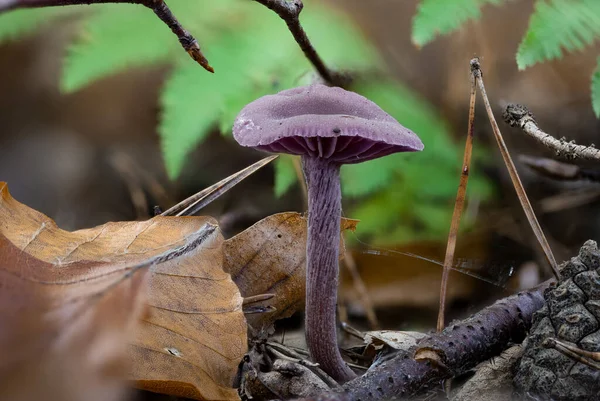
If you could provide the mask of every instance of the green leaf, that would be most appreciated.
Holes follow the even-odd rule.
[[[275,172],[275,196],[280,197],[288,191],[297,181],[297,175],[296,170],[294,166],[294,156],[286,155],[282,155],[274,162]]]
[[[48,9],[15,10],[0,15],[0,43],[5,41],[17,39],[26,35],[33,33],[56,18],[65,15],[69,10],[59,10],[47,8]]]
[[[591,89],[592,105],[597,118],[600,118],[600,56],[597,60],[597,65],[593,73],[592,78]]]
[[[500,5],[504,0],[422,0],[418,7],[417,12],[413,19],[412,34],[412,41],[418,46],[423,46],[430,42],[438,35],[445,35],[461,27],[465,22],[480,18],[481,14],[481,9],[484,5],[489,4]]]
[[[74,92],[101,78],[135,67],[144,67],[165,64],[171,60],[186,57],[176,37],[164,23],[148,8],[135,4],[105,4],[95,6],[92,13],[86,18],[75,42],[68,48],[61,79],[61,89],[66,92]],[[215,13],[223,13],[226,5],[231,6],[232,0],[223,0],[216,2],[205,0],[171,0],[168,5],[185,27],[203,38],[210,37],[213,33],[208,25]],[[185,60],[192,64],[191,58]]]
[[[352,197],[364,196],[387,185],[399,170],[402,163],[402,155],[399,154],[389,155],[389,156],[369,161],[364,163],[344,166],[341,170],[342,188],[344,195]]]
[[[518,49],[516,58],[519,69],[524,69],[539,62],[550,60],[562,57],[564,51],[570,52],[582,49],[591,44],[600,37],[600,1],[596,0],[537,0],[534,11],[530,18],[528,29]]]
[[[167,30],[162,22],[148,8],[130,4],[108,4],[100,7],[87,19],[78,35],[76,42],[69,47],[64,63],[61,80],[61,87],[64,92],[72,92],[78,90],[96,80],[129,68],[155,64],[161,62],[165,62],[169,56],[169,51],[179,46],[172,33]]]

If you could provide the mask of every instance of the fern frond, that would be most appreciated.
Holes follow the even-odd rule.
[[[172,35],[164,29],[162,22],[148,8],[130,4],[107,4],[97,7],[93,12],[84,22],[76,40],[68,49],[64,62],[61,79],[61,89],[66,92],[72,92],[78,90],[94,81],[132,67],[136,67],[154,64],[168,60],[169,51],[177,47],[177,42],[173,40]]]
[[[419,46],[423,46],[430,42],[438,35],[445,35],[459,28],[468,21],[480,18],[481,14],[481,9],[485,4],[501,5],[505,0],[422,0],[418,6],[417,12],[413,19],[412,32],[412,40],[415,45]]]
[[[600,37],[600,1],[596,0],[538,0],[535,5],[535,9],[530,18],[528,29],[518,49],[516,58],[519,69],[524,69],[539,62],[559,58],[563,55],[563,51],[570,52],[582,49],[591,44]]]

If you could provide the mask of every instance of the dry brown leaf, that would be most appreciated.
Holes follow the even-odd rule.
[[[224,267],[231,275],[244,298],[267,293],[276,294],[267,304],[276,308],[274,312],[249,315],[247,317],[248,323],[256,329],[267,327],[277,320],[290,316],[303,307],[305,295],[305,266],[307,225],[305,217],[298,213],[289,212],[272,215],[260,221],[241,233],[224,242]],[[358,220],[342,219],[341,230],[355,230]],[[343,242],[339,253],[344,254]]]
[[[143,308],[144,271],[139,271],[127,280],[120,280],[126,273],[121,265],[91,257],[75,258],[76,247],[86,239],[61,230],[47,217],[15,201],[9,194],[5,183],[0,183],[0,346],[2,350],[0,361],[0,400],[26,400],[107,401],[120,399],[124,395],[126,370],[126,346]]]
[[[213,219],[201,217],[157,217],[153,219],[158,226],[152,229],[154,241],[169,244],[181,241],[182,236],[204,231],[205,237],[200,247],[184,256],[157,266],[151,271],[149,296],[150,314],[142,322],[131,350],[131,354],[136,368],[133,373],[133,379],[137,380],[139,387],[152,391],[189,398],[209,400],[238,400],[237,391],[231,387],[240,362],[247,351],[247,328],[242,309],[242,298],[230,275],[223,271],[223,238]]]
[[[52,399],[95,400],[91,393],[99,389],[78,378],[97,380],[100,374],[110,373],[107,369],[121,367],[116,358],[120,354],[114,345],[126,337],[121,333],[125,323],[136,323],[135,292],[141,283],[141,275],[136,273],[133,280],[123,279],[134,269],[141,271],[150,270],[147,313],[137,327],[128,350],[132,361],[130,377],[142,388],[164,393],[208,400],[238,400],[237,392],[231,386],[239,362],[246,352],[246,324],[241,307],[242,299],[236,286],[222,268],[222,238],[214,220],[200,217],[157,217],[148,221],[111,223],[89,229],[72,232],[61,230],[47,217],[15,201],[2,183],[0,187],[0,279],[0,320],[0,345],[16,343],[15,352],[3,357],[0,366],[16,373],[32,371],[39,375],[28,379],[28,385],[47,376],[54,380],[43,382],[56,394],[44,395]],[[43,354],[51,363],[70,368],[53,370],[35,367]],[[74,392],[72,398],[64,397],[58,390],[86,390],[85,396]],[[111,400],[111,394],[104,389],[96,394],[104,400]],[[72,387],[62,389],[60,380]],[[6,389],[0,381],[0,393]],[[152,265],[152,269],[138,269]],[[23,399],[49,399],[28,397]]]

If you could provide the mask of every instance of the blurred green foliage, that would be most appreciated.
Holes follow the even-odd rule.
[[[198,40],[215,71],[214,75],[205,71],[189,58],[168,28],[148,9],[137,5],[109,4],[82,9],[77,7],[62,9],[61,13],[78,13],[80,22],[75,39],[66,52],[60,85],[64,92],[76,91],[97,80],[130,68],[157,65],[171,65],[171,71],[160,94],[161,114],[159,129],[166,169],[173,179],[182,171],[187,154],[216,128],[229,135],[234,118],[244,105],[261,96],[310,82],[314,72],[284,24],[276,14],[255,2],[244,0],[169,0],[168,4],[180,21]],[[431,106],[402,84],[382,77],[382,62],[375,49],[346,16],[315,1],[306,0],[301,21],[315,47],[327,64],[333,68],[357,72],[360,78],[352,89],[372,100],[421,137],[426,151],[414,154],[398,154],[357,165],[343,166],[342,171],[343,190],[350,207],[344,214],[362,220],[358,234],[380,244],[390,244],[421,239],[443,239],[448,232],[462,159],[462,143],[452,141],[448,126]],[[17,11],[0,16],[0,38],[16,37],[39,27],[41,22],[58,16],[57,9],[46,9]],[[292,157],[281,157],[276,163],[275,193],[279,196],[287,192],[298,180]],[[475,169],[469,185],[469,192],[481,200],[490,196],[490,186]]]
[[[591,87],[592,93],[592,103],[594,110],[595,114],[600,118],[600,56],[597,59],[597,65],[593,73],[592,78],[592,83]]]
[[[21,10],[13,11],[9,14],[0,15],[0,42],[17,39],[24,35],[34,32],[46,23],[50,22],[59,16],[65,14],[60,8],[55,9],[43,9]]]
[[[537,0],[533,12],[530,17],[529,25],[516,53],[516,63],[521,70],[541,62],[562,58],[565,52],[579,51],[592,44],[600,38],[600,0]],[[413,42],[421,46],[430,42],[439,34],[447,34],[459,28],[469,20],[479,18],[481,14],[481,7],[487,4],[498,5],[509,0],[421,0],[413,21],[412,32]],[[596,116],[600,119],[600,57],[597,62],[597,66],[592,76],[591,90],[592,104]]]
[[[436,35],[444,35],[457,29],[470,20],[478,19],[481,15],[481,7],[488,4],[500,5],[504,0],[423,0],[419,3],[417,12],[413,19],[412,34],[412,42],[418,46],[423,46],[435,39]]]

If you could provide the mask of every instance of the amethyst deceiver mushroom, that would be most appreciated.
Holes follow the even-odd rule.
[[[237,117],[233,129],[234,137],[239,144],[270,152],[300,155],[308,190],[308,232],[306,256],[306,339],[311,357],[332,377],[342,383],[356,376],[343,360],[337,345],[336,322],[336,311],[341,209],[340,166],[370,160],[398,152],[419,151],[423,149],[423,145],[417,135],[401,125],[374,103],[364,97],[340,88],[317,84],[283,91],[277,94],[262,97],[247,105]]]

